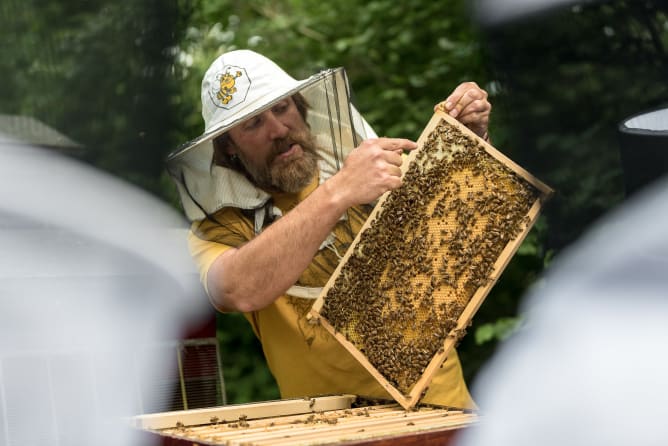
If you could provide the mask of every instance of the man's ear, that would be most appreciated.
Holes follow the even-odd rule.
[[[226,154],[230,156],[234,156],[238,154],[238,150],[232,139],[228,136],[224,149]]]
[[[237,150],[235,145],[228,133],[225,133],[215,138],[212,142],[214,150],[213,161],[216,164],[226,167],[232,167],[233,164],[232,159],[236,157]]]

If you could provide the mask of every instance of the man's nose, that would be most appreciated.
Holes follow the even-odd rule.
[[[269,135],[271,139],[285,138],[289,132],[289,127],[278,117],[273,113],[270,110],[266,119]]]

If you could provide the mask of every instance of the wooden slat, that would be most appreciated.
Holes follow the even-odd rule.
[[[295,399],[224,406],[201,409],[148,414],[137,416],[132,419],[132,426],[142,429],[163,429],[179,425],[188,426],[210,424],[212,419],[223,420],[237,420],[241,417],[247,417],[251,419],[255,419],[313,412],[350,408],[352,403],[357,399],[355,395],[338,395],[303,399]]]
[[[371,421],[365,423],[363,419],[346,427],[334,427],[323,430],[314,431],[309,434],[280,439],[271,438],[255,444],[260,445],[294,445],[296,440],[303,444],[322,444],[331,443],[332,438],[336,438],[339,443],[364,440],[368,440],[377,437],[405,436],[427,431],[454,429],[470,425],[470,416],[464,415],[459,417],[453,416],[446,425],[443,421],[442,416],[433,416],[425,418],[411,417],[399,421],[395,419],[375,422]]]

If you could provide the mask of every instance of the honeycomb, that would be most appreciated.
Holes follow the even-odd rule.
[[[463,337],[473,315],[534,222],[539,208],[552,191],[458,123],[438,112],[423,133],[417,149],[409,157],[401,186],[382,197],[312,309],[311,314],[342,341],[381,382],[400,403],[411,406],[425,393],[428,382],[424,375],[431,363],[430,374],[434,374],[451,349]],[[401,397],[412,399],[409,404]]]

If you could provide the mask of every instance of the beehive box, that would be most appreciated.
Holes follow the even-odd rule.
[[[362,446],[436,444],[445,446],[454,440],[457,432],[476,424],[480,418],[475,412],[429,406],[423,406],[407,411],[397,404],[383,403],[362,406],[354,395],[336,395],[322,397],[243,404],[182,411],[140,415],[132,419],[132,425],[147,435],[141,436],[145,444],[157,444],[179,446],[219,445],[232,446],[276,446],[351,445]]]
[[[418,140],[418,148],[410,153],[402,166],[403,186],[382,196],[365,224],[314,304],[309,316],[312,322],[321,324],[338,339],[404,408],[413,407],[426,391],[432,377],[464,334],[473,316],[534,223],[542,205],[553,191],[448,115],[437,111]]]

